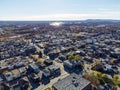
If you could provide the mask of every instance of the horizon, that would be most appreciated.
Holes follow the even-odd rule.
[[[1,11],[0,17],[0,21],[67,21],[79,20],[96,19],[105,19],[120,20],[120,1],[116,0],[90,0],[75,0],[77,1],[69,0],[52,0],[54,1],[48,0],[35,0],[37,1],[31,0],[18,0],[20,1],[12,0],[1,0],[0,7],[0,13]]]
[[[95,21],[95,20],[102,21],[120,21],[120,19],[84,19],[80,20],[0,20],[0,22],[30,22],[28,21],[37,22],[70,22],[72,21],[75,22],[73,21],[78,22],[90,20]]]

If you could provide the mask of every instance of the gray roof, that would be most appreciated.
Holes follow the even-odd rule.
[[[68,61],[70,60],[65,60],[64,63],[65,65],[69,65],[70,67],[74,67],[74,66],[82,64],[81,63],[79,60],[78,62],[74,60]]]
[[[5,77],[7,81],[9,81],[13,80],[13,76],[12,72],[8,72],[4,74]]]
[[[71,64],[69,60],[65,60],[64,63],[65,64],[69,65],[71,68],[73,64],[72,63]]]
[[[80,75],[78,75],[74,73],[70,75],[59,81],[53,85],[57,90],[81,90],[85,88],[86,86],[90,84],[90,81],[87,80]]]
[[[39,67],[35,64],[31,63],[33,64],[29,64],[30,67],[34,69],[38,69]]]
[[[55,70],[60,69],[58,66],[54,65],[52,65],[48,66],[48,69],[51,70]]]

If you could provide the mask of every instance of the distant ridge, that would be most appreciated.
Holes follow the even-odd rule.
[[[48,24],[52,22],[64,22],[64,24],[74,24],[87,23],[120,23],[120,20],[104,19],[88,19],[86,20],[57,20],[53,21],[55,20],[41,21],[21,21],[23,20],[19,21],[11,21],[13,20],[9,21],[0,21],[0,24],[2,25],[5,24],[3,25],[8,24],[43,24],[41,23],[46,24]]]
[[[105,22],[108,23],[106,22],[110,23],[108,22],[115,23],[120,23],[120,20],[116,20],[108,19],[86,19],[88,20],[84,20],[81,22],[90,23],[96,23]]]

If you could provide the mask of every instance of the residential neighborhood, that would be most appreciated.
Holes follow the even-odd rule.
[[[116,21],[111,21],[106,22],[102,21],[98,22],[94,21],[90,22],[84,21],[67,21],[59,22],[47,21],[41,22],[43,21],[23,22],[20,21],[16,22],[5,22],[8,24],[0,24],[0,39],[0,90],[120,90],[120,32],[120,22]],[[58,25],[52,23],[54,23],[61,23]]]

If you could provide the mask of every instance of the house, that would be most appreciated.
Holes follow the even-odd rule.
[[[8,70],[13,70],[14,69],[14,65],[8,65]]]
[[[45,69],[46,65],[43,63],[36,63],[36,65],[38,65],[40,69]]]
[[[85,48],[87,49],[94,50],[99,49],[97,47],[93,45],[90,45]]]
[[[59,52],[55,51],[57,52],[51,52],[48,54],[49,58],[53,60],[59,56]]]
[[[87,39],[86,42],[86,43],[91,44],[95,42],[91,39]]]
[[[27,77],[26,76],[22,78],[19,80],[19,83],[21,90],[28,90],[29,85],[29,81]]]
[[[53,63],[53,61],[51,60],[45,60],[44,63],[46,66],[52,65]]]
[[[13,73],[11,72],[5,72],[7,73],[3,73],[4,77],[5,77],[6,81],[12,81],[14,77],[13,78]]]
[[[84,60],[90,63],[93,63],[93,59],[91,57],[87,56],[86,57],[85,55]]]
[[[51,75],[49,70],[47,69],[49,68],[45,68],[43,71],[43,76],[48,78],[49,76],[50,78],[50,74]]]
[[[107,58],[106,53],[105,53],[100,50],[98,50],[94,52],[94,57],[99,58],[106,58],[106,56]]]
[[[50,71],[51,75],[56,76],[60,75],[61,74],[60,67],[54,65],[50,65],[49,67],[48,65],[48,70]]]
[[[76,54],[78,54],[82,56],[85,56],[86,54],[83,50],[80,50],[76,51]]]
[[[31,73],[30,76],[31,79],[35,82],[39,81],[39,78],[37,74],[33,73]]]
[[[50,51],[50,49],[44,48],[44,51],[43,51],[46,56]]]
[[[106,64],[104,65],[105,69],[104,67],[104,72],[112,76],[115,74],[118,74],[119,72],[118,68],[108,64]]]
[[[13,75],[14,78],[18,78],[21,77],[20,71],[17,69],[15,69],[11,71]]]
[[[114,87],[110,84],[106,84],[104,85],[100,85],[98,89],[101,90],[112,90],[113,88]],[[117,86],[116,89],[114,88],[115,89],[113,90],[117,90]]]
[[[27,71],[25,67],[23,67],[19,68],[19,69],[21,76],[26,75]]]
[[[85,48],[86,44],[84,43],[83,43],[79,45],[78,48],[78,49]]]
[[[29,64],[28,69],[29,71],[30,69],[30,72],[38,73],[40,70],[38,66],[36,64],[32,63],[33,64]]]
[[[120,52],[111,52],[110,56],[114,58],[116,58],[120,59]]]
[[[62,55],[57,58],[62,61],[63,61],[67,58],[63,55]]]
[[[34,43],[30,43],[27,47],[26,45],[25,51],[26,55],[30,55],[28,54],[33,53],[37,50],[36,49],[33,44]]]
[[[4,83],[0,83],[0,90],[10,90],[10,86],[8,86],[8,85]]]
[[[14,81],[4,82],[4,83],[2,83],[2,87],[4,88],[2,90],[22,90],[20,89],[19,82],[18,80],[13,80]],[[1,90],[1,89],[0,90]]]
[[[73,69],[81,66],[81,62],[80,61],[70,60],[72,61],[68,60],[65,60],[63,63],[64,67],[71,69]]]
[[[19,62],[18,64],[17,62],[15,66],[18,68],[24,66],[24,62]]]
[[[69,73],[74,73],[72,72],[79,74],[83,69],[82,62],[81,61],[71,60],[67,60],[63,62],[64,70],[68,72]]]
[[[110,52],[109,48],[102,48],[102,52],[107,53],[105,54],[110,54]]]
[[[12,81],[8,83],[7,83],[9,87],[13,90],[20,90],[19,81],[18,80],[14,80]]]
[[[60,80],[54,84],[53,83],[52,90],[92,90],[91,87],[91,82],[87,80],[80,75],[73,73],[68,76]]]

